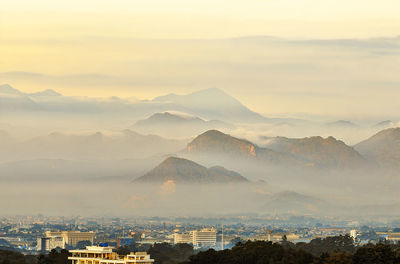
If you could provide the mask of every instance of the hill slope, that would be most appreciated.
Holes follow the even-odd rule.
[[[280,137],[272,138],[267,145],[268,148],[280,152],[290,153],[299,158],[304,160],[313,166],[342,168],[355,167],[365,164],[365,159],[354,149],[343,142],[332,137],[325,138],[319,137],[310,137],[298,139]]]
[[[171,112],[156,113],[149,117],[145,119],[137,121],[133,127],[137,131],[143,133],[162,134],[160,135],[171,137],[189,137],[210,129],[233,129],[235,126],[217,120],[213,120],[207,121],[195,116],[192,116],[185,113],[178,113],[173,111]]]
[[[383,166],[400,166],[400,128],[390,128],[381,131],[371,137],[370,138],[355,145],[355,149],[368,159],[372,160]]]
[[[286,153],[277,152],[267,148],[261,148],[251,142],[244,139],[240,139],[221,132],[217,130],[210,130],[198,136],[186,146],[186,153],[190,155],[199,156],[218,157],[228,159],[232,158],[235,159],[255,161],[272,164],[285,164],[298,165],[300,161],[290,154]]]
[[[171,94],[154,98],[152,102],[163,103],[168,103],[178,105],[186,109],[190,110],[190,112],[212,119],[226,120],[232,122],[261,122],[265,121],[265,118],[259,114],[252,111],[238,101],[238,100],[219,89],[213,88],[202,90],[186,95],[181,95]]]
[[[207,168],[189,160],[175,157],[169,157],[156,167],[141,177],[135,180],[135,182],[160,182],[173,181],[176,183],[217,183],[240,182],[247,182],[247,179],[237,173],[218,166],[207,169]]]

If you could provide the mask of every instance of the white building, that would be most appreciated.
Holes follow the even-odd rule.
[[[193,245],[197,247],[211,247],[216,246],[216,229],[212,228],[202,228],[204,229],[193,231],[191,231]]]
[[[189,233],[174,233],[174,244],[183,243],[192,244],[193,242],[192,235]]]
[[[193,246],[198,247],[215,247],[217,242],[217,234],[216,229],[212,228],[202,228],[204,229],[191,231],[188,233],[175,233],[174,236],[174,244],[180,243],[184,243],[193,244]]]
[[[68,257],[72,264],[131,264],[135,263],[146,264],[151,264],[155,261],[145,252],[141,252],[131,253],[125,256],[121,256],[114,252],[112,247],[87,246],[85,250],[72,250],[68,251],[73,255],[70,257]]]
[[[50,231],[45,232],[45,237],[61,236],[64,238],[65,244],[68,244],[69,246],[76,247],[80,241],[88,241],[92,244],[94,243],[94,239],[95,233],[91,231],[90,232],[70,231],[54,231],[56,232]]]
[[[351,229],[350,232],[350,237],[353,238],[354,241],[357,237],[357,230],[355,229]]]
[[[39,238],[37,240],[37,250],[40,251],[50,251],[58,247],[64,249],[65,249],[65,242],[64,237],[60,236],[51,236],[47,237]]]

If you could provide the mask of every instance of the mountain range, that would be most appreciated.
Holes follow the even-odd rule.
[[[212,159],[215,158],[231,158],[240,160],[241,159],[245,160],[267,162],[275,164],[285,163],[298,164],[297,160],[290,154],[276,152],[270,149],[259,147],[253,143],[244,139],[240,139],[221,132],[217,130],[210,130],[198,136],[187,145],[185,152],[191,156],[206,156]]]
[[[271,138],[265,147],[260,147],[253,143],[244,139],[240,139],[221,132],[216,130],[210,130],[200,135],[188,144],[185,151],[191,156],[223,157],[229,159],[256,161],[263,164],[267,164],[293,166],[301,166],[325,168],[352,168],[359,167],[366,164],[365,159],[355,150],[343,142],[331,137],[326,138],[318,137],[314,137],[299,139],[292,139],[281,137]]]
[[[278,152],[289,153],[306,162],[311,166],[315,166],[333,168],[343,168],[360,167],[366,164],[366,160],[355,150],[343,142],[332,137],[324,138],[317,136],[315,137],[309,137],[297,139],[282,137],[271,138],[266,146],[271,149]]]
[[[338,121],[327,123],[325,125],[326,127],[330,128],[334,128],[351,129],[357,128],[360,127],[356,124],[350,121],[344,120],[338,120]]]
[[[175,183],[185,184],[200,183],[202,184],[207,183],[220,183],[243,182],[247,182],[248,180],[236,172],[228,170],[220,166],[216,166],[209,168],[207,168],[190,160],[176,157],[169,157],[162,162],[162,163],[141,177],[134,180],[134,182],[139,182],[143,183],[156,182],[163,183],[168,181],[172,181]]]
[[[121,130],[123,131],[98,132],[87,134],[73,134],[54,132],[45,136],[36,137],[31,139],[20,142],[11,141],[5,142],[0,150],[0,161],[20,160],[29,159],[70,159],[74,160],[81,159],[87,160],[100,159],[121,159],[146,158],[155,155],[174,153],[185,147],[187,140],[183,140],[169,139],[153,135],[143,135],[130,130]]]
[[[208,120],[222,120],[226,122],[240,122],[244,123],[265,122],[267,119],[259,114],[250,110],[236,99],[219,89],[214,88],[202,90],[184,95],[170,94],[163,96],[156,97],[151,100],[139,100],[133,101],[116,97],[112,97],[104,99],[96,98],[82,97],[64,96],[53,90],[47,90],[35,93],[24,93],[7,84],[4,84],[0,86],[0,106],[2,111],[7,112],[35,111],[42,112],[76,113],[85,114],[89,113],[94,114],[117,114],[132,117],[130,118],[138,119],[158,113],[169,111],[176,111],[190,114]]]
[[[231,130],[235,128],[235,126],[218,120],[211,120],[207,121],[195,116],[190,115],[186,113],[183,113],[171,111],[172,112],[156,113],[149,117],[145,119],[137,121],[133,127],[132,125],[132,129],[141,133],[149,134],[160,134],[164,136],[171,137],[190,137],[198,134],[204,131],[211,129],[220,129]]]

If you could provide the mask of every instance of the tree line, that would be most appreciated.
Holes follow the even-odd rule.
[[[142,251],[147,251],[155,261],[155,264],[396,264],[400,264],[400,245],[381,242],[377,244],[369,244],[362,246],[355,246],[351,237],[347,236],[332,237],[315,239],[308,243],[292,243],[287,241],[283,241],[279,243],[274,243],[266,241],[239,241],[233,248],[220,251],[210,249],[203,251],[196,251],[190,244],[183,244],[171,245],[167,243],[162,243],[146,246],[133,243],[129,246],[119,247],[116,251],[121,255],[125,255],[131,252]],[[68,250],[53,250],[47,254],[41,254],[37,256],[25,256],[20,253],[0,250],[0,264],[68,264]]]

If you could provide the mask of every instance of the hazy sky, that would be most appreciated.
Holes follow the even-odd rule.
[[[399,58],[400,36],[400,2],[396,0],[228,0],[204,0],[200,1],[182,0],[113,0],[75,0],[63,1],[41,0],[2,0],[0,7],[0,83],[9,83],[19,89],[27,92],[51,88],[68,95],[108,96],[113,95],[147,98],[170,92],[184,93],[211,87],[218,87],[238,98],[253,109],[266,114],[274,114],[300,112],[337,114],[352,113],[359,115],[368,112],[389,115],[399,106],[394,98],[400,97]],[[238,42],[234,39],[246,36],[273,36],[279,39],[248,38]],[[342,39],[361,39],[361,41],[346,42]],[[351,105],[357,99],[357,105]],[[331,41],[316,41],[323,39]]]

